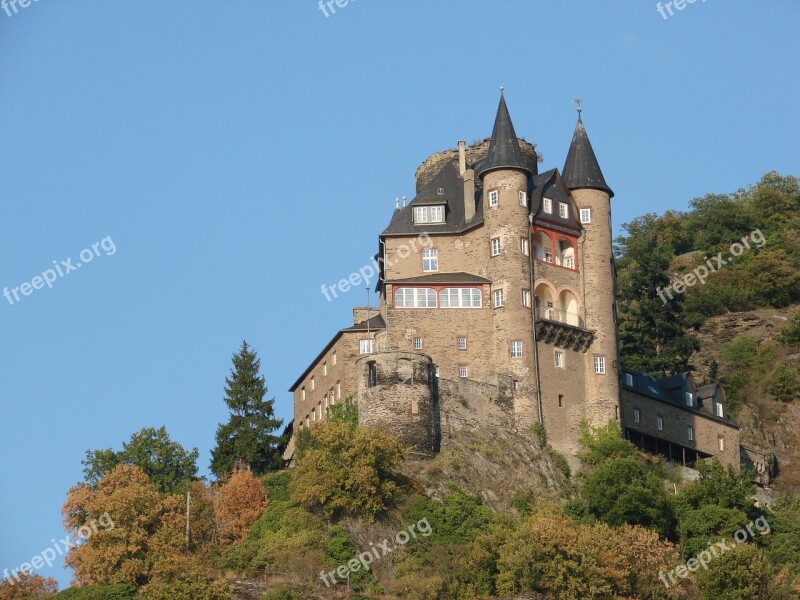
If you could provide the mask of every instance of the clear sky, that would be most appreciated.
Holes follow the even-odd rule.
[[[200,450],[200,468],[206,473],[217,424],[227,418],[222,393],[232,354],[245,337],[257,351],[280,418],[291,417],[290,385],[338,328],[352,324],[351,307],[366,303],[363,287],[328,303],[319,290],[365,265],[377,248],[377,235],[389,222],[396,195],[414,196],[414,170],[430,153],[490,135],[501,84],[518,134],[538,144],[546,168],[562,167],[577,117],[571,99],[584,98],[584,121],[607,180],[614,190],[614,228],[644,213],[686,208],[690,199],[711,192],[727,192],[755,182],[769,169],[800,176],[798,1],[698,0],[664,20],[653,1],[355,0],[326,17],[315,0],[161,1],[39,0],[9,16],[0,8],[0,288],[32,284],[14,305],[0,296],[0,482],[0,570],[16,568],[63,536],[60,513],[67,489],[82,478],[80,462],[86,449],[117,447],[140,427],[165,425],[175,440]],[[46,285],[33,278],[63,262],[83,265]],[[41,571],[66,583],[70,575],[59,565]]]

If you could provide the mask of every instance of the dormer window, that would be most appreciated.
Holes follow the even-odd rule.
[[[444,195],[445,191],[445,189],[441,187],[437,189],[437,195]]]
[[[436,205],[432,206],[416,206],[414,212],[414,220],[415,224],[430,223],[440,223],[444,222],[444,206],[440,205]]]
[[[499,203],[499,193],[497,190],[493,190],[489,192],[489,206],[492,207],[497,207]]]
[[[715,405],[715,412],[716,416],[720,418],[724,418],[724,411],[723,404],[720,402],[716,402]]]
[[[624,375],[625,379],[625,385],[629,387],[634,387],[634,375],[626,372]]]
[[[568,206],[566,203],[560,202],[559,205],[559,216],[562,218],[568,218]]]
[[[686,406],[690,407],[694,407],[695,406],[693,393],[688,391],[684,393],[684,397]]]
[[[552,214],[552,200],[549,198],[544,198],[543,201],[543,208],[544,212],[548,214]]]

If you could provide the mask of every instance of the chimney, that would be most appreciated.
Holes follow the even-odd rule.
[[[459,163],[459,173],[461,177],[464,177],[466,169],[465,141],[458,141]]]
[[[464,204],[465,222],[467,223],[471,221],[475,214],[475,173],[474,169],[464,170],[463,176],[464,186]]]

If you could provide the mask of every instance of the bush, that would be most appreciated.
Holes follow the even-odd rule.
[[[767,391],[778,401],[787,403],[800,398],[800,380],[795,369],[784,363],[777,368],[771,377],[767,389]]]
[[[52,600],[133,600],[137,598],[136,594],[136,590],[132,585],[122,584],[109,586],[101,585],[96,585],[77,588],[69,588],[55,595]]]
[[[790,317],[788,327],[782,330],[778,337],[778,339],[783,345],[799,347],[800,345],[800,311],[796,311],[794,315]]]

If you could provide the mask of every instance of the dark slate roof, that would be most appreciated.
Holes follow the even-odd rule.
[[[534,222],[558,229],[565,229],[574,234],[579,234],[583,228],[578,218],[574,200],[566,186],[557,169],[551,169],[529,179],[529,188],[530,210],[534,217]],[[564,202],[570,204],[570,210],[567,218],[561,218],[557,202]],[[544,212],[542,200],[546,196],[554,201],[553,212],[549,214]]]
[[[369,331],[378,331],[386,328],[385,322],[381,315],[377,315],[369,319],[359,323],[351,327],[345,328],[336,333],[332,339],[326,345],[291,386],[289,391],[294,392],[308,374],[335,344],[344,333],[367,331],[369,322]]]
[[[456,272],[452,273],[437,273],[416,277],[386,281],[390,284],[411,283],[439,284],[474,283],[484,284],[491,283],[491,280],[485,278],[477,275],[463,272]]]
[[[579,117],[563,171],[563,178],[570,189],[581,189],[585,188],[601,190],[607,192],[611,197],[615,195],[606,182],[601,170],[584,126],[579,115]]]
[[[699,413],[706,417],[731,426],[740,427],[730,416],[726,406],[724,411],[726,415],[722,418],[717,417],[710,402],[698,402],[696,407],[690,407],[685,404],[683,397],[683,390],[687,388],[690,377],[690,373],[680,373],[667,378],[656,379],[644,372],[638,372],[623,368],[620,373],[620,379],[622,386],[635,392],[670,404],[691,412]],[[722,387],[718,384],[709,384],[698,389],[696,393],[698,399],[712,397],[724,403],[724,397],[722,393]],[[634,375],[634,383],[632,387],[625,384],[624,372]],[[712,396],[708,393],[712,388],[714,392]]]
[[[446,163],[433,179],[421,190],[408,206],[394,210],[389,226],[382,232],[381,236],[419,234],[426,232],[430,234],[448,234],[457,233],[470,229],[483,222],[483,206],[479,201],[481,190],[476,180],[474,203],[476,207],[475,214],[469,222],[465,221],[463,180],[459,172],[458,159]],[[445,223],[413,224],[413,206],[445,204]],[[439,188],[444,188],[444,194],[438,194]]]
[[[487,155],[483,161],[477,176],[482,179],[485,174],[492,170],[507,168],[523,170],[530,176],[531,171],[524,158],[512,123],[504,97],[501,95],[490,144]]]

